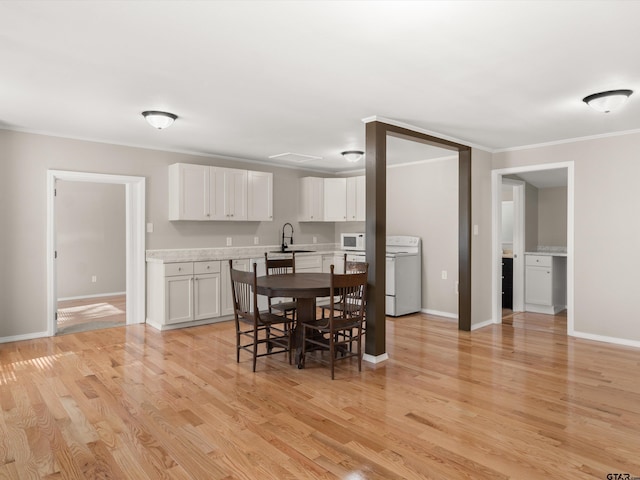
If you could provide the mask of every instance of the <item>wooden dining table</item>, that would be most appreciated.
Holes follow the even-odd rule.
[[[316,298],[330,296],[331,273],[307,273],[287,274],[262,276],[257,278],[256,293],[270,297],[290,297],[295,298],[297,303],[296,310],[297,320],[295,328],[295,344],[296,348],[295,361],[299,368],[303,368],[301,361],[302,346],[304,339],[301,323],[314,320],[316,316]]]

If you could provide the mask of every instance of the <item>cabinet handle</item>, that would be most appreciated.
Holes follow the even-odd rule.
[[[180,267],[178,267],[178,271],[182,271],[182,268]]]

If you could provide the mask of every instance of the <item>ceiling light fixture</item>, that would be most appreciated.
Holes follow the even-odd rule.
[[[583,99],[584,102],[597,111],[607,113],[623,105],[628,99],[628,98],[634,91],[626,89],[622,89],[620,90],[615,90],[596,93],[588,96]]]
[[[163,129],[169,127],[178,118],[177,115],[168,112],[156,111],[143,111],[142,114],[148,123],[153,127],[159,129]]]
[[[341,152],[342,156],[350,163],[354,163],[360,160],[364,154],[364,152],[363,151],[355,150],[348,150],[350,151],[345,151]]]

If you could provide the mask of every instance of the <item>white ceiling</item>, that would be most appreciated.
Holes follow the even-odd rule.
[[[364,149],[364,118],[376,116],[417,127],[468,144],[496,150],[640,128],[640,64],[638,60],[640,1],[588,1],[518,2],[250,1],[104,1],[0,1],[0,128],[182,152],[235,157],[270,163],[269,155],[290,152],[323,157],[302,165],[332,172],[355,168],[340,157],[341,150]],[[636,91],[624,109],[607,115],[594,112],[580,100],[590,93],[627,87]],[[139,112],[151,109],[171,111],[180,117],[171,128],[159,131],[147,126]]]

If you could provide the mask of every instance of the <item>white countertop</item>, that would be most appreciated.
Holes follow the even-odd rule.
[[[535,252],[525,252],[525,255],[527,255],[550,256],[567,257],[567,253],[565,252],[551,251],[537,251]]]
[[[269,245],[265,246],[233,247],[208,248],[178,249],[146,250],[146,261],[149,263],[171,263],[197,261],[204,261],[238,259],[253,258],[264,258],[264,252],[273,252],[274,257],[279,252],[281,245]],[[296,252],[296,256],[303,256],[323,254],[343,253],[337,244],[296,244],[291,248],[303,250],[312,250],[312,252]]]

